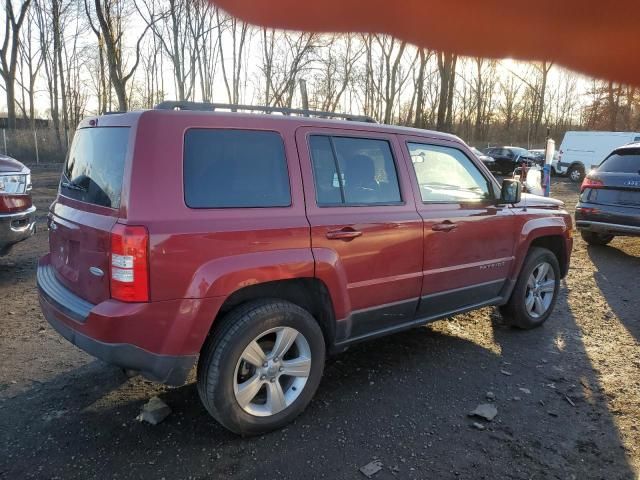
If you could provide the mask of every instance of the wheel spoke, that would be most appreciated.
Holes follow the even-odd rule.
[[[536,280],[535,275],[531,274],[528,280],[527,285],[529,289],[534,289],[535,287],[535,282]]]
[[[553,292],[555,289],[555,280],[549,280],[547,281],[542,283],[540,287],[540,292],[545,293],[549,292]]]
[[[535,310],[538,315],[542,315],[544,313],[545,309],[543,302],[540,296],[535,296]]]
[[[535,300],[535,297],[533,293],[530,293],[527,297],[525,301],[527,311],[532,312]]]
[[[282,358],[288,351],[291,347],[295,341],[298,334],[297,330],[288,327],[284,327],[278,331],[275,343],[270,355],[272,357]]]
[[[304,357],[300,357],[295,359],[282,362],[283,371],[280,374],[284,375],[299,377],[308,377],[310,373],[311,363],[311,359]]]
[[[286,402],[283,390],[279,382],[276,381],[267,383],[267,400],[266,405],[269,409],[271,415],[275,414],[281,411],[286,408]]]
[[[256,374],[248,380],[239,385],[238,386],[238,390],[236,394],[236,398],[240,406],[244,409],[253,400],[259,391],[261,387],[264,382],[260,380],[260,376]]]
[[[263,350],[258,343],[254,340],[248,345],[242,355],[243,359],[252,365],[256,367],[261,367],[266,360],[266,356]]]
[[[547,274],[549,270],[549,264],[545,262],[541,264],[538,268],[538,272],[536,276],[536,281],[540,282],[544,279]]]

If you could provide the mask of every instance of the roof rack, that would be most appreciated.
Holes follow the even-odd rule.
[[[186,101],[163,101],[155,106],[154,109],[159,110],[180,110],[203,111],[230,110],[235,112],[241,110],[268,113],[281,113],[284,115],[296,115],[308,117],[331,118],[343,119],[351,121],[357,121],[371,123],[378,123],[372,117],[361,115],[344,114],[322,111],[264,106],[245,105]]]

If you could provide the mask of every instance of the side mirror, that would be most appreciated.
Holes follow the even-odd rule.
[[[518,204],[521,200],[521,184],[519,181],[511,179],[504,179],[502,185],[501,194],[499,204]]]

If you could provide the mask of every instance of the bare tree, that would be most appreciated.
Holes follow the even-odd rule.
[[[269,106],[291,107],[298,79],[304,74],[313,60],[312,54],[317,47],[318,35],[311,33],[278,32],[273,30],[263,29],[262,33],[263,53],[261,70],[265,81],[264,94],[264,103]]]
[[[320,110],[335,112],[338,108],[347,89],[353,81],[356,65],[364,53],[364,45],[358,42],[358,38],[350,33],[342,35],[335,35],[329,38],[327,43],[318,48],[318,53],[316,59],[318,65],[316,74],[314,78],[315,96],[315,103]]]
[[[439,52],[437,57],[438,61],[438,68],[440,76],[440,90],[436,128],[439,130],[452,131],[453,96],[455,83],[455,76],[457,59],[457,55]]]
[[[229,102],[233,104],[240,104],[240,85],[242,77],[244,57],[248,39],[250,33],[248,24],[241,22],[235,18],[216,9],[216,15],[218,26],[218,43],[220,63],[223,75],[223,78]],[[229,49],[223,47],[223,36],[225,33],[231,37],[232,46],[231,51],[231,69],[230,73],[225,58],[225,53]]]
[[[124,28],[123,21],[127,13],[125,11],[127,4],[125,0],[94,0],[94,11],[102,38],[104,42],[110,79],[118,101],[118,108],[122,111],[128,111],[127,84],[134,74],[139,64],[141,44],[150,25],[146,27],[137,39],[135,50],[135,60],[132,66],[126,72],[126,63],[123,45]],[[87,14],[91,19],[91,12],[87,10]]]
[[[4,81],[4,87],[6,92],[6,96],[8,117],[8,128],[14,129],[16,125],[16,110],[15,83],[20,45],[20,30],[26,17],[31,0],[23,0],[22,4],[16,16],[13,5],[13,0],[5,0],[6,4],[5,9],[5,23],[4,36],[0,50],[0,75]]]
[[[365,53],[365,80],[364,85],[365,113],[380,119],[385,123],[391,123],[395,110],[399,108],[397,101],[410,76],[418,54],[406,57],[407,46],[406,42],[397,40],[391,37],[383,35],[368,35],[364,37]]]
[[[424,48],[418,49],[419,59],[418,75],[415,83],[416,97],[415,118],[413,123],[416,128],[424,128],[426,124],[424,111],[425,109],[425,87],[426,71],[428,63],[433,54],[434,53]]]
[[[35,128],[35,103],[34,99],[35,93],[36,83],[43,61],[43,56],[40,48],[34,47],[33,42],[33,25],[36,25],[36,15],[33,8],[30,8],[26,25],[22,30],[22,36],[20,54],[20,80],[15,80],[19,82],[22,93],[22,100],[21,109],[24,117],[29,119],[31,123],[31,129]],[[26,82],[24,78],[26,74]],[[26,99],[28,97],[28,104]]]

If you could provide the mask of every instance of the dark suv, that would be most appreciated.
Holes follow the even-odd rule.
[[[634,143],[616,149],[595,169],[586,176],[582,184],[580,197],[575,213],[576,225],[585,241],[593,245],[606,245],[616,236],[640,236],[640,143]]]
[[[304,111],[304,116],[252,114],[174,110],[216,106],[169,103],[150,111],[108,115],[84,120],[76,132],[61,181],[59,194],[49,210],[50,252],[40,260],[37,275],[41,306],[48,321],[65,338],[98,358],[172,385],[183,384],[196,361],[198,390],[206,409],[227,428],[241,434],[255,434],[284,426],[306,407],[320,384],[326,353],[339,352],[352,344],[488,305],[499,305],[506,321],[519,328],[539,327],[552,313],[561,280],[567,273],[572,246],[572,220],[559,201],[532,196],[520,203],[519,183],[507,179],[502,187],[459,138],[441,133],[369,123],[366,118],[350,117],[352,121],[311,118],[312,112]]]

